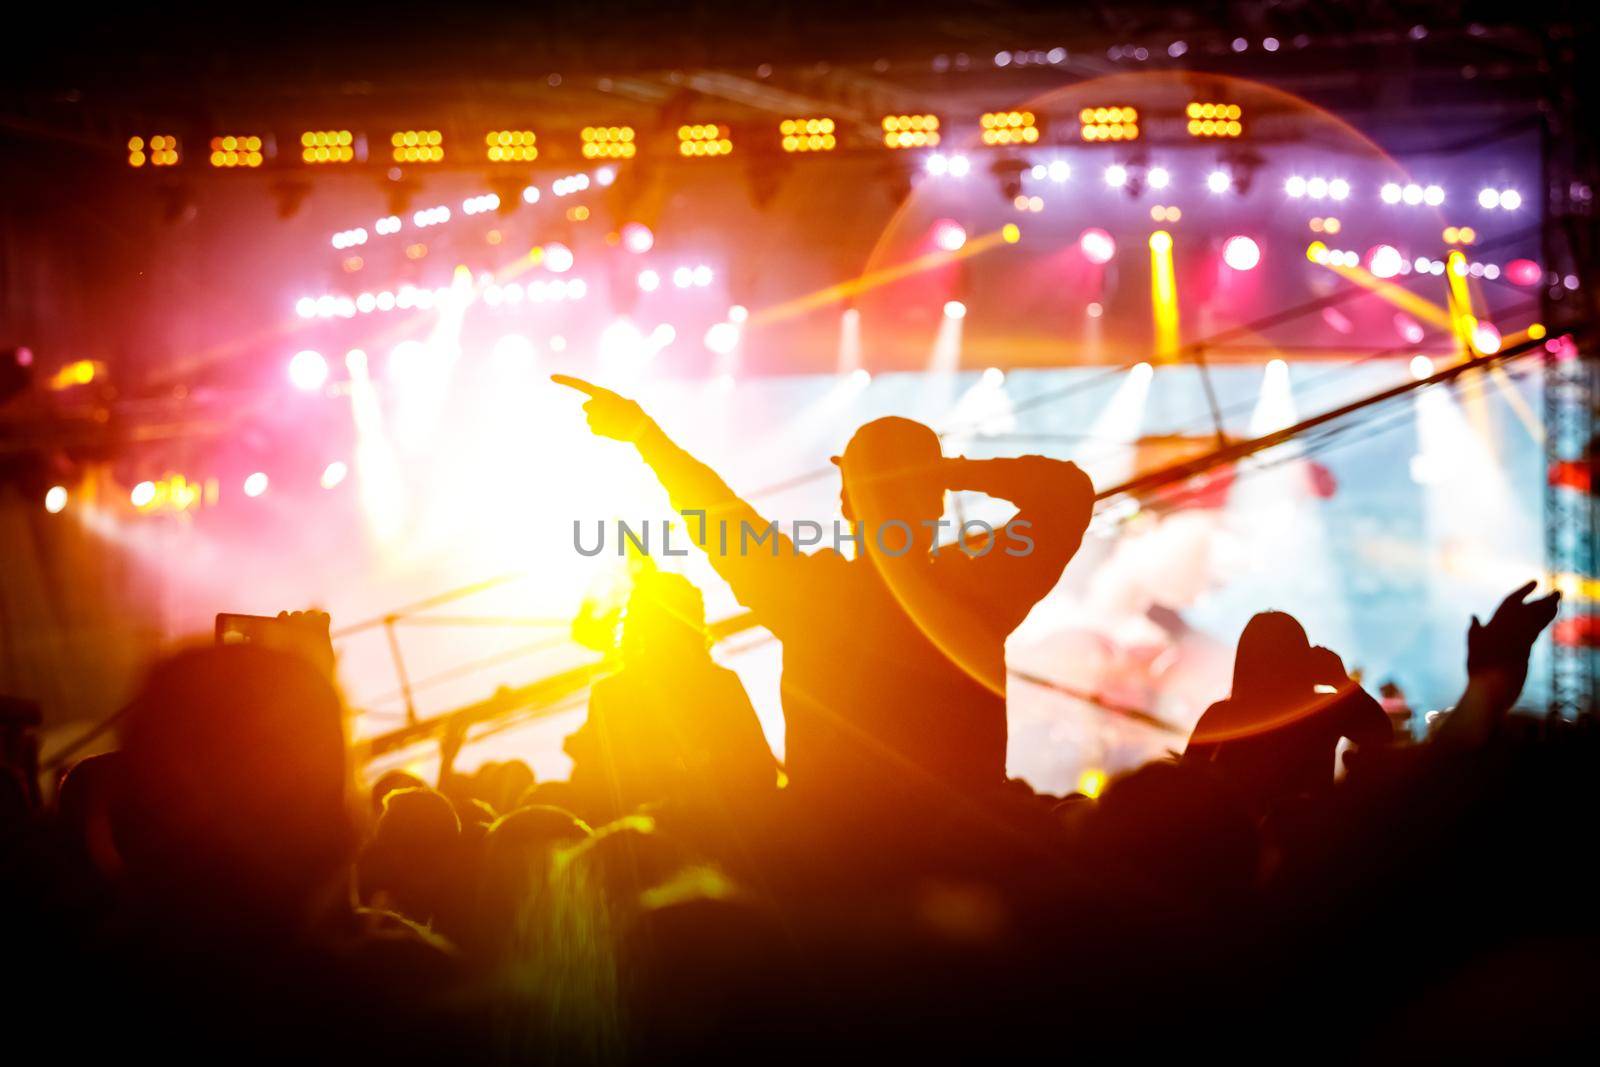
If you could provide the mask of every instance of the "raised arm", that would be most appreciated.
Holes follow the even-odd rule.
[[[1002,534],[986,558],[1005,571],[1004,581],[1020,596],[1027,596],[1029,605],[1049,592],[1079,547],[1092,515],[1095,492],[1090,478],[1075,463],[1034,455],[1009,458],[947,460],[946,486],[953,490],[978,492],[1016,504],[1018,510],[1008,522],[1013,538]],[[1031,549],[1018,539],[1023,537],[1032,542]]]
[[[1536,583],[1529,581],[1506,597],[1486,625],[1473,616],[1467,636],[1468,684],[1458,704],[1445,719],[1436,736],[1440,742],[1468,747],[1480,745],[1489,740],[1519,697],[1526,680],[1531,647],[1538,636],[1553,620],[1560,605],[1559,591],[1528,601]]]
[[[667,492],[673,507],[681,512],[692,512],[683,518],[688,538],[706,552],[711,564],[730,585],[740,602],[759,610],[772,591],[767,587],[781,576],[798,557],[792,540],[739,496],[710,468],[673,442],[637,402],[589,382],[565,375],[552,375],[553,382],[579,391],[589,398],[584,405],[591,431],[600,436],[632,444]]]

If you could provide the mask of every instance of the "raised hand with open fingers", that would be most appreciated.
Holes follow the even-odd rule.
[[[638,403],[611,390],[573,376],[554,374],[550,379],[555,383],[578,391],[590,398],[583,404],[590,430],[598,436],[626,442],[636,441],[651,424],[651,420]]]
[[[1560,593],[1555,591],[1534,600],[1527,599],[1537,585],[1530,580],[1503,599],[1486,625],[1474,616],[1469,627],[1468,640],[1468,675],[1497,671],[1525,675],[1531,646],[1540,634],[1553,620],[1559,607]]]

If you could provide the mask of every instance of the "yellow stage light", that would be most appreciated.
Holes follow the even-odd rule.
[[[1139,138],[1138,110],[1130,106],[1110,106],[1106,107],[1084,107],[1079,114],[1081,139],[1086,142],[1118,142],[1135,140]]]
[[[834,150],[837,146],[836,127],[833,118],[817,118],[787,119],[780,123],[779,130],[783,149],[788,152],[809,152]]]
[[[636,154],[635,130],[629,126],[593,126],[582,129],[582,154],[587,159],[632,159]]]
[[[528,130],[503,129],[490,131],[485,135],[486,155],[490,162],[532,162],[538,158],[535,132]]]
[[[1242,137],[1242,108],[1237,104],[1201,102],[1190,102],[1186,108],[1188,134],[1197,137]]]
[[[311,164],[336,164],[353,162],[356,158],[355,138],[351,130],[344,129],[312,130],[303,132],[300,139],[303,162]]]
[[[437,130],[407,130],[393,132],[391,139],[394,161],[399,162],[422,163],[433,163],[442,162],[444,155],[441,132]]]
[[[981,138],[985,145],[997,146],[1019,144],[1031,144],[1037,142],[1039,134],[1035,115],[1030,111],[1006,111],[983,114],[980,120]]]
[[[938,116],[930,114],[902,114],[885,116],[881,122],[886,147],[897,149],[938,146],[940,140],[940,121]]]
[[[139,136],[132,136],[127,143],[129,165],[136,168],[146,166],[174,166],[179,162],[180,154],[178,138],[171,135],[153,135],[147,139]]]
[[[211,138],[209,162],[213,167],[222,168],[244,167],[253,168],[259,167],[264,159],[264,144],[261,137],[254,135],[224,135]]]
[[[713,124],[688,124],[678,127],[679,151],[683,157],[705,157],[731,154],[732,144],[727,126]]]

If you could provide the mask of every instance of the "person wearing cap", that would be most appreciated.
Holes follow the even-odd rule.
[[[839,458],[842,515],[853,528],[854,559],[828,547],[809,554],[732,490],[715,472],[676,445],[635,401],[579,379],[558,375],[553,380],[585,393],[589,428],[599,436],[631,443],[687,518],[687,530],[735,595],[783,643],[782,704],[786,722],[785,765],[791,789],[824,803],[830,796],[857,802],[864,791],[931,798],[943,794],[977,795],[996,790],[1005,782],[1006,704],[1005,639],[1055,584],[1079,546],[1091,516],[1094,493],[1089,478],[1073,463],[1036,456],[983,460],[945,458],[937,435],[925,425],[899,417],[881,418],[860,426]],[[945,491],[974,491],[1010,501],[1018,512],[991,534],[950,543],[951,522],[943,522]]]

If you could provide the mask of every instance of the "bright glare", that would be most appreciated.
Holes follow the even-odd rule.
[[[1171,179],[1170,173],[1165,167],[1152,167],[1148,172],[1147,177],[1148,185],[1153,189],[1165,189],[1170,185]]]
[[[44,504],[47,511],[52,514],[57,514],[64,510],[67,505],[69,497],[68,491],[64,486],[56,485],[50,488],[45,495]]]
[[[263,472],[258,471],[251,474],[244,479],[243,486],[243,491],[246,496],[253,498],[261,496],[267,490],[269,482],[268,476]]]
[[[302,350],[294,355],[289,362],[288,373],[291,382],[296,388],[306,391],[316,391],[324,385],[329,375],[329,367],[324,357],[318,352],[311,350]]]
[[[738,326],[729,322],[721,322],[715,324],[708,329],[704,340],[706,347],[714,353],[721,355],[730,354],[738,345],[740,338],[740,331]]]
[[[1430,377],[1434,372],[1434,366],[1432,360],[1427,356],[1420,353],[1412,357],[1409,366],[1410,372],[1413,378],[1420,381]]]
[[[130,494],[130,502],[136,507],[145,507],[153,501],[156,493],[156,487],[152,481],[142,481],[134,486]]]
[[[564,273],[572,268],[576,259],[570,248],[558,241],[544,246],[543,259],[543,265],[549,270],[555,273]]]
[[[346,477],[348,473],[348,465],[342,461],[335,460],[327,465],[322,473],[320,480],[321,487],[325,489],[332,489],[339,485]]]
[[[637,283],[640,289],[647,292],[652,292],[659,288],[662,279],[657,271],[648,268],[640,272],[637,277]]]
[[[1104,170],[1104,179],[1108,185],[1114,187],[1121,187],[1127,184],[1128,176],[1126,168],[1119,164],[1113,164]]]
[[[1368,269],[1378,279],[1391,279],[1400,273],[1404,263],[1404,258],[1398,250],[1391,245],[1383,244],[1375,247],[1369,254]]]
[[[1114,240],[1108,232],[1099,228],[1089,228],[1080,235],[1079,246],[1086,259],[1095,264],[1105,264],[1113,258],[1116,248]]]
[[[1149,239],[1149,244],[1152,251],[1163,254],[1170,251],[1172,247],[1172,237],[1166,230],[1159,230],[1152,233]]]
[[[1224,245],[1223,258],[1227,266],[1234,270],[1243,272],[1254,269],[1261,261],[1261,252],[1257,242],[1248,236],[1238,235],[1230,238]]]
[[[961,319],[965,317],[967,313],[967,309],[964,303],[956,300],[950,300],[944,306],[943,313],[946,318],[953,319]]]
[[[966,230],[958,223],[949,219],[942,219],[934,224],[934,242],[941,249],[948,252],[958,251],[965,245],[967,238]]]
[[[1214,170],[1207,176],[1207,188],[1213,193],[1219,194],[1226,193],[1232,186],[1231,176],[1224,170]]]
[[[640,254],[650,251],[654,243],[654,235],[648,226],[637,222],[628,222],[621,229],[621,240],[625,249],[636,254]]]

